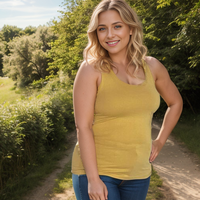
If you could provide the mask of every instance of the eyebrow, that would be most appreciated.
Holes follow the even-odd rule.
[[[120,23],[124,23],[122,22],[118,21],[120,22],[116,22],[111,25],[114,25]],[[101,24],[99,24],[98,27],[101,26],[105,26],[107,25]]]

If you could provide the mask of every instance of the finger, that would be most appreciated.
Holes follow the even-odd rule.
[[[95,196],[95,200],[105,200],[104,195],[103,197],[103,193],[102,195],[98,194]]]
[[[89,199],[92,200],[93,200],[92,195],[89,195]]]
[[[158,154],[155,150],[150,157],[150,162],[153,162],[157,156]]]
[[[93,195],[89,195],[90,200],[100,200],[97,198]]]
[[[104,194],[105,200],[109,199],[108,198],[108,191],[106,185],[105,187]]]
[[[152,149],[152,150],[149,160],[151,162],[153,162],[155,155],[155,149]]]
[[[151,153],[149,158],[149,162],[152,162],[152,158],[154,153],[154,150],[152,148]]]
[[[105,200],[105,196],[102,194],[103,195],[99,196],[99,200]]]
[[[104,195],[105,200],[109,199],[108,198],[108,193],[106,191]]]

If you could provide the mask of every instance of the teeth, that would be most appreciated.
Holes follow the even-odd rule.
[[[116,44],[118,41],[114,42],[108,42],[108,44]]]

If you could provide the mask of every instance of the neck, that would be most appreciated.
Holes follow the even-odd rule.
[[[113,62],[114,65],[125,67],[127,66],[129,62],[127,58],[126,56],[125,58],[125,54],[122,54],[118,55],[120,54],[117,55],[109,54],[110,57]]]

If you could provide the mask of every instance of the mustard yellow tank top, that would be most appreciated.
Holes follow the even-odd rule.
[[[143,179],[149,177],[151,174],[151,165],[149,161],[152,140],[151,139],[151,124],[153,113],[158,109],[160,102],[160,96],[155,87],[155,83],[150,70],[146,63],[144,64],[145,80],[141,85],[130,85],[120,80],[111,69],[111,73],[102,73],[102,80],[100,84],[96,98],[93,129],[96,151],[97,162],[99,175],[105,175],[123,180],[136,179]],[[72,161],[72,173],[77,174],[86,174],[80,157],[79,145],[77,141],[73,154]]]

